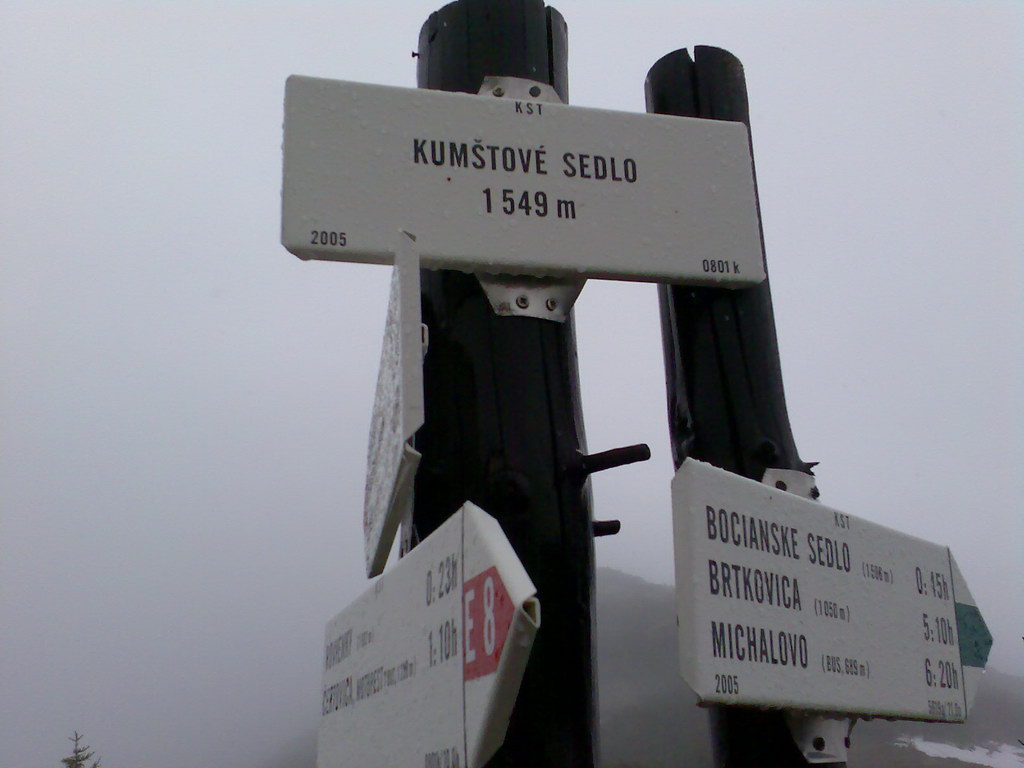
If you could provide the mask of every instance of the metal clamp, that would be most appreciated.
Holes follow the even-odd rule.
[[[775,468],[767,468],[760,483],[813,500],[818,500],[820,493],[816,485],[816,480],[813,475],[797,470],[787,470]]]
[[[797,710],[788,710],[784,716],[793,738],[808,764],[845,763],[850,742],[850,735],[857,719],[841,713],[830,716]],[[803,471],[768,468],[760,481],[766,485],[816,501],[820,495],[814,476]]]
[[[495,313],[499,315],[523,316],[564,322],[583,287],[584,281],[569,281],[559,279],[477,273],[477,277]]]
[[[477,273],[477,277],[495,313],[504,316],[523,316],[565,322],[574,303],[584,286],[586,279],[548,278],[514,275]],[[564,103],[552,86],[542,82],[522,78],[489,76],[484,78],[479,91],[479,95],[530,101],[536,103]]]
[[[795,711],[787,711],[785,715],[791,734],[807,762],[811,764],[834,763],[846,763],[851,733],[857,719],[842,715],[831,717],[820,714]]]

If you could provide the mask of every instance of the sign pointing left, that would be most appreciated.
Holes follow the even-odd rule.
[[[540,620],[540,607],[534,586],[497,522],[482,510],[469,502],[386,573],[360,598],[328,623],[326,627],[321,721],[318,738],[317,768],[424,766],[475,768],[484,764],[501,745]]]

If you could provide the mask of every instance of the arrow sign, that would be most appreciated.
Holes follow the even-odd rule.
[[[318,737],[317,768],[384,768],[409,767],[478,768],[501,746],[540,618],[535,589],[497,521],[469,502],[379,579],[362,597],[328,623],[326,630],[321,722]]]
[[[698,283],[734,287],[756,284],[764,277],[748,132],[742,123],[587,109],[565,105],[291,76],[286,85],[285,106],[282,244],[300,258],[389,264],[393,257],[393,233],[399,228],[415,234],[425,267],[492,273]]]
[[[795,495],[689,459],[678,470],[672,485],[677,592],[682,676],[702,701],[948,722],[965,721],[993,641],[949,549],[849,515]]]
[[[424,421],[424,401],[422,377],[423,333],[420,314],[419,262],[413,239],[406,233],[401,233],[396,253],[369,440],[367,477],[364,504],[364,538],[367,575],[373,577],[383,572],[400,520],[411,510],[413,482],[421,455],[408,443]]]

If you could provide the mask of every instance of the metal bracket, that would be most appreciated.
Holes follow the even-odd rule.
[[[504,316],[523,316],[564,322],[585,283],[585,279],[543,278],[497,274],[477,273],[477,277],[495,313]],[[488,76],[483,79],[478,95],[530,101],[534,103],[564,103],[552,86],[542,82],[522,78]]]
[[[535,103],[565,103],[552,85],[542,82],[524,78],[504,76],[485,76],[478,91],[478,95],[489,95],[500,98],[506,97],[514,99],[531,101]]]
[[[531,317],[564,322],[583,287],[585,280],[573,281],[545,278],[477,273],[477,277],[496,314]]]
[[[811,764],[836,763],[846,763],[851,733],[857,719],[841,716],[830,717],[823,715],[797,711],[787,711],[785,715],[791,734],[807,762]]]
[[[839,714],[831,716],[797,710],[790,710],[784,713],[792,738],[809,764],[846,763],[851,733],[857,718]],[[820,496],[814,476],[802,471],[768,468],[760,481],[766,485],[816,501]]]
[[[813,475],[797,470],[787,470],[775,468],[767,468],[762,478],[761,483],[813,500],[818,500],[820,493],[816,485],[816,479]]]

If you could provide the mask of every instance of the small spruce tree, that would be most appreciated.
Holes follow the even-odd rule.
[[[93,759],[94,755],[93,751],[88,745],[81,745],[82,735],[75,731],[73,737],[68,738],[74,745],[72,754],[68,757],[61,760],[62,764],[68,768],[100,768],[100,758]],[[93,760],[90,765],[89,760]]]

